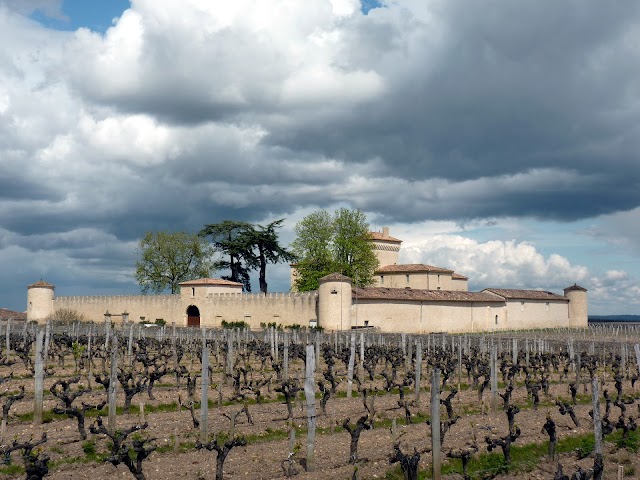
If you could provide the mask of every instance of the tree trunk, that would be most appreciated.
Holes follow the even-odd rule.
[[[258,244],[259,254],[259,261],[260,267],[259,272],[259,276],[260,292],[264,294],[268,293],[267,292],[266,271],[266,259],[264,253],[264,246],[260,243]]]

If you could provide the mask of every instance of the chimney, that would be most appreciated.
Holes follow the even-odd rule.
[[[382,237],[385,238],[389,238],[389,227],[383,227]]]

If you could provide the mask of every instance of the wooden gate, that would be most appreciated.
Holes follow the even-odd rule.
[[[187,312],[187,326],[190,327],[200,327],[200,315],[199,310],[195,305],[194,307],[193,305],[188,307]]]

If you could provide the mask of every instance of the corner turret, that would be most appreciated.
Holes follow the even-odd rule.
[[[587,289],[575,284],[564,289],[564,295],[569,301],[569,328],[588,328],[588,312]]]
[[[54,313],[53,303],[55,286],[41,279],[39,281],[27,286],[28,290],[27,295],[27,321],[34,321],[43,322]]]
[[[319,279],[318,322],[318,326],[322,327],[325,331],[340,330],[349,330],[351,327],[351,306],[352,298],[351,279],[339,273],[333,273]]]

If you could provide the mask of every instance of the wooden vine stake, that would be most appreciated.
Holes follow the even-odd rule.
[[[44,369],[44,361],[43,357],[44,337],[45,333],[43,329],[39,328],[36,335],[35,357],[34,378],[34,383],[35,387],[34,394],[34,425],[38,425],[42,423],[43,405]]]
[[[634,348],[636,359],[637,364],[639,372],[640,372],[640,345],[635,343]]]
[[[491,409],[493,414],[495,414],[497,410],[498,400],[498,393],[497,370],[497,346],[493,343],[490,348],[490,375],[491,397]]]
[[[308,431],[307,436],[307,471],[314,471],[315,467],[315,443],[316,417],[315,394],[315,353],[313,345],[307,343],[306,350],[306,373],[304,390],[306,399]]]
[[[108,392],[108,431],[114,436],[116,429],[116,386],[118,382],[117,375],[118,351],[118,339],[116,335],[114,335],[111,345],[111,354],[110,377]]]
[[[432,450],[432,478],[435,480],[441,480],[441,452],[440,429],[440,371],[438,367],[434,367],[433,369],[431,381],[431,428]]]
[[[348,371],[347,398],[352,398],[353,380],[355,359],[355,348],[356,340],[355,333],[351,333],[350,353],[348,367]]]
[[[600,411],[599,386],[599,381],[596,375],[592,379],[592,397],[593,413],[594,435],[595,444],[594,451],[594,465],[598,464],[602,464],[603,458],[603,449],[602,426]],[[600,480],[601,476],[601,472],[594,472],[594,480]]]
[[[204,443],[208,442],[208,395],[209,373],[209,351],[206,342],[206,328],[202,328],[202,355],[201,390],[201,408],[200,431],[200,441]]]
[[[420,398],[421,370],[422,358],[422,346],[421,341],[422,340],[418,339],[416,345],[416,352],[415,375],[415,398],[416,402],[419,402]],[[439,390],[439,384],[438,387]]]

